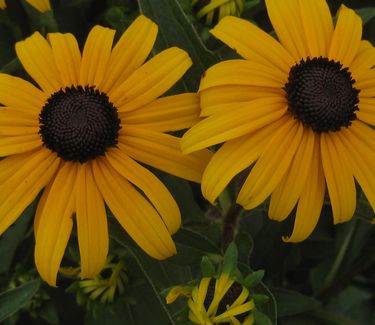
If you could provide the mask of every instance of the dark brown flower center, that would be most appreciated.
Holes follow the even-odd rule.
[[[121,128],[117,110],[109,100],[108,96],[93,87],[72,86],[56,92],[48,99],[39,116],[39,121],[40,129],[39,133],[45,146],[54,152],[65,161],[71,161],[83,163],[93,159],[104,154],[107,148],[116,146],[118,137],[118,133]]]
[[[238,282],[234,282],[224,295],[219,303],[216,315],[219,315],[223,313],[227,310],[227,306],[231,306],[241,294],[243,290],[243,286]],[[216,279],[211,279],[208,286],[206,296],[204,302],[204,306],[207,312],[214,298],[215,294],[215,285]],[[235,316],[242,324],[248,314],[248,312]],[[230,324],[228,323],[221,323],[224,325]]]
[[[351,121],[356,119],[355,111],[358,110],[358,98],[359,90],[353,87],[355,81],[347,68],[342,68],[342,64],[322,57],[316,58],[302,60],[291,68],[288,81],[285,86],[289,106],[289,110],[294,117],[302,122],[306,127],[310,127],[316,132],[339,131],[341,127],[347,127],[351,125]]]

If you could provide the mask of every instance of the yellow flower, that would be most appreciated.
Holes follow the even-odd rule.
[[[81,278],[92,277],[99,273],[105,263],[108,250],[108,235],[105,203],[123,227],[141,248],[154,258],[164,259],[176,253],[176,248],[171,237],[180,227],[180,214],[177,204],[165,186],[147,169],[140,164],[145,164],[191,181],[199,182],[205,165],[210,158],[209,150],[187,156],[180,152],[180,139],[165,132],[187,128],[198,120],[199,108],[197,95],[193,93],[158,98],[178,80],[192,64],[186,52],[174,47],[163,51],[144,63],[152,48],[157,34],[157,26],[144,16],[139,16],[124,33],[112,50],[115,31],[96,25],[89,34],[81,56],[76,39],[70,34],[52,33],[45,39],[38,33],[16,44],[17,55],[26,70],[41,89],[20,78],[0,73],[0,103],[4,105],[0,111],[0,156],[9,156],[0,161],[0,234],[4,232],[45,187],[35,215],[35,262],[40,275],[51,285],[55,285],[57,273],[73,226],[73,216],[76,221],[81,262]]]
[[[210,202],[214,202],[233,177],[240,172],[255,163],[240,192],[236,201],[246,209],[253,209],[270,195],[269,217],[282,222],[297,204],[296,218],[292,235],[284,240],[294,242],[302,241],[309,236],[315,227],[321,212],[327,184],[335,224],[351,220],[356,207],[356,196],[355,179],[360,185],[371,205],[375,209],[375,132],[369,125],[375,125],[375,50],[368,41],[361,40],[362,24],[360,17],[353,11],[343,6],[339,11],[335,28],[326,1],[266,0],[268,13],[280,43],[251,23],[234,17],[226,17],[212,30],[212,34],[234,49],[245,59],[224,61],[208,69],[200,84],[201,116],[205,118],[186,133],[181,142],[183,151],[187,153],[217,144],[224,143],[211,160],[204,173],[202,180],[202,192]]]
[[[215,24],[219,21],[226,16],[240,16],[243,10],[244,6],[244,0],[192,0],[192,4],[193,8],[197,13],[197,19],[205,19],[205,25],[211,25]]]
[[[24,0],[32,6],[39,11],[43,13],[51,10],[50,0]]]
[[[212,278],[203,278],[200,282],[197,287],[193,288],[191,293],[191,297],[188,301],[189,311],[189,318],[192,323],[203,325],[214,325],[224,323],[234,325],[251,325],[254,321],[253,315],[248,313],[255,308],[254,302],[249,295],[249,291],[239,283],[230,278],[228,274],[222,273],[218,279]]]
[[[6,4],[5,0],[0,0],[0,9],[2,10],[6,8]]]

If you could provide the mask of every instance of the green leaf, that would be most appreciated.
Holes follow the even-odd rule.
[[[15,252],[19,244],[24,240],[26,231],[27,231],[30,220],[35,213],[36,206],[38,199],[37,199],[27,208],[25,210],[14,225],[6,231],[0,240],[0,254],[1,258],[0,269],[0,274],[3,273],[8,272],[10,268]]]
[[[205,255],[202,259],[201,264],[200,264],[203,277],[213,277],[217,274],[216,273],[215,267],[210,259],[206,256]]]
[[[193,65],[186,74],[178,86],[179,90],[188,91],[197,91],[200,78],[206,69],[218,61],[216,56],[205,47],[194,28],[189,21],[177,0],[138,0],[139,6],[142,13],[154,21],[159,27],[159,33],[157,41],[154,48],[157,52],[173,46],[176,46],[187,51],[193,61]]]
[[[38,290],[40,286],[40,280],[34,280],[15,288],[7,291],[0,294],[0,322],[9,317],[15,313],[25,305],[35,294]]]
[[[272,291],[277,303],[278,316],[281,317],[293,315],[313,310],[319,307],[320,305],[319,301],[318,301],[313,298],[299,293],[295,291],[279,288],[271,288]]]
[[[364,25],[369,22],[369,21],[375,17],[375,7],[366,7],[368,8],[364,8],[356,9],[357,14],[361,16],[363,24]]]
[[[238,252],[236,244],[233,241],[228,247],[226,251],[224,256],[223,267],[222,272],[225,273],[230,274],[237,268],[238,256]]]

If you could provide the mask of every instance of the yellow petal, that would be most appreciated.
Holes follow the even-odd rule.
[[[37,135],[39,131],[39,126],[8,126],[7,123],[4,127],[1,122],[5,123],[4,122],[0,120],[0,136],[20,136],[33,135]]]
[[[358,75],[355,84],[354,82],[354,87],[360,90],[361,90],[360,95],[358,96],[365,97],[367,96],[362,93],[368,89],[374,88],[375,86],[375,69],[370,69],[372,70],[367,70],[364,72],[359,76]]]
[[[251,165],[254,161],[258,159],[267,144],[273,136],[274,132],[286,122],[289,117],[284,117],[254,132],[229,141],[223,144],[221,148],[216,152],[208,164],[203,174],[202,181],[202,193],[206,199],[213,203],[228,184],[232,178],[243,170]]]
[[[349,162],[344,159],[345,155],[343,146],[336,138],[335,133],[321,133],[321,151],[323,167],[333,213],[334,222],[335,224],[347,221],[351,219],[354,213],[356,205],[356,191],[352,172],[352,168]]]
[[[176,176],[199,183],[201,179],[203,171],[212,155],[210,151],[206,150],[202,150],[192,154],[186,155],[182,154],[180,147],[180,139],[171,135],[147,130],[128,127],[120,132],[124,132],[119,138],[120,143],[119,148],[131,157],[136,160]]]
[[[275,132],[274,136],[265,149],[263,153],[251,171],[240,191],[236,202],[240,204],[246,209],[250,209],[255,207],[264,201],[272,192],[280,182],[283,176],[289,167],[302,138],[303,130],[303,126],[298,122],[291,118],[286,123]]]
[[[157,35],[158,27],[149,19],[142,15],[140,15],[127,29],[114,47],[109,59],[108,65],[102,89],[106,92],[114,88],[129,77],[133,72],[143,64],[153,47]]]
[[[328,52],[333,34],[333,23],[330,11],[326,0],[303,0],[298,2],[299,6],[301,19],[308,52],[310,57],[317,57],[321,56],[326,57]]]
[[[285,90],[278,88],[235,85],[222,85],[220,86],[212,87],[199,92],[201,108],[201,116],[209,116],[218,113],[230,112],[231,108],[243,103],[256,99],[267,97],[285,97]]]
[[[181,218],[179,209],[174,199],[168,190],[158,178],[145,168],[133,160],[120,150],[116,149],[108,151],[106,155],[109,162],[116,171],[141,190],[154,206],[162,218],[168,229],[171,234],[175,233],[179,228],[181,224]]]
[[[363,73],[372,68],[375,66],[375,47],[372,46],[370,42],[363,40],[362,39],[359,46],[358,51],[352,62],[350,66],[350,70],[355,80],[360,77]]]
[[[359,110],[356,114],[358,119],[369,124],[374,125],[375,125],[375,98],[360,98],[359,106]]]
[[[149,255],[159,260],[164,259],[176,253],[176,248],[168,231],[162,220],[156,211],[144,197],[124,178],[113,169],[108,163],[105,158],[100,158],[93,161],[93,170],[96,182],[108,206],[116,218],[122,226],[139,246]]]
[[[163,94],[175,84],[183,75],[191,65],[192,61],[186,52],[176,47],[172,47],[159,53],[139,68],[126,80],[115,89],[108,94],[110,98],[118,109],[125,112],[133,110],[151,102]]]
[[[41,277],[51,286],[56,286],[57,273],[70,235],[73,224],[72,217],[74,210],[75,195],[74,188],[77,172],[77,163],[64,163],[56,176],[40,216],[38,229],[36,233],[35,244],[35,261],[37,269]]]
[[[44,189],[40,199],[38,203],[37,208],[35,213],[34,222],[34,234],[36,238],[38,230],[39,229],[40,221],[40,217],[44,208],[45,204],[47,201],[48,196],[54,181],[55,177],[53,177]]]
[[[48,150],[42,149],[30,155],[19,155],[17,159],[8,158],[1,161],[0,168],[6,168],[9,162],[7,159],[16,164],[17,168],[12,170],[12,173],[7,175],[8,177],[4,179],[0,186],[0,193],[1,197],[0,206],[0,234],[4,232],[18,217],[24,210],[36,197],[43,187],[45,187],[53,176],[59,164],[59,159]]]
[[[273,220],[281,221],[288,217],[298,200],[305,186],[307,178],[311,177],[309,174],[310,170],[310,166],[312,162],[313,152],[315,144],[315,133],[310,129],[304,129],[304,133],[302,139],[288,170],[283,177],[279,184],[272,193],[269,208],[269,217]]]
[[[290,54],[272,37],[268,34],[253,24],[237,17],[228,16],[222,19],[210,32],[216,37],[235,50],[244,58],[251,61],[254,61],[274,69],[276,68],[287,74],[289,74],[290,67],[294,64],[294,61]]]
[[[96,25],[91,30],[86,40],[82,55],[80,75],[80,84],[84,86],[88,85],[97,87],[98,88],[102,85],[108,64],[109,59],[111,52],[112,44],[115,33],[115,30]]]
[[[177,95],[159,98],[148,104],[136,110],[123,113],[123,128],[127,128],[127,125],[132,125],[141,128],[162,132],[176,131],[190,127],[200,120],[199,115],[200,111],[199,100],[199,96],[195,93],[186,93]]]
[[[271,97],[267,98],[257,99],[231,108],[229,104],[226,112],[212,115],[198,123],[185,133],[181,141],[181,147],[184,153],[188,153],[217,144],[250,133],[267,125],[281,118],[286,113],[287,105],[284,98],[280,97]]]
[[[340,62],[345,67],[350,67],[351,64],[358,51],[362,35],[362,22],[360,17],[352,10],[342,5],[338,12],[338,17],[328,55],[329,58]]]
[[[81,62],[81,55],[78,44],[76,38],[72,34],[68,33],[64,34],[60,33],[48,33],[48,39],[51,45],[53,53],[57,68],[59,70],[62,82],[64,86],[78,85],[79,81],[79,77]]]
[[[65,86],[62,82],[58,68],[57,68],[51,47],[47,41],[39,32],[36,32],[25,40],[16,43],[16,49],[17,55],[26,71],[39,85],[47,94],[51,94],[57,91],[62,87]]]
[[[7,126],[30,127],[39,127],[38,114],[34,114],[34,111],[25,112],[25,111],[11,107],[0,107],[0,129]]]
[[[282,45],[288,50],[295,60],[297,62],[308,56],[308,46],[307,44],[309,40],[305,38],[303,21],[306,17],[302,17],[300,10],[299,1],[295,0],[285,0],[281,1],[277,0],[265,0],[269,18]],[[314,0],[318,2],[323,0]]]
[[[5,74],[0,73],[0,102],[4,105],[14,107],[25,112],[29,114],[32,113],[35,117],[39,114],[47,99],[47,95],[30,83],[20,78]]]
[[[320,216],[324,200],[325,190],[325,182],[320,153],[320,140],[318,135],[315,138],[314,150],[308,176],[301,193],[297,208],[293,231],[290,237],[283,237],[283,240],[287,242],[299,242],[305,240],[312,232],[315,228]]]
[[[0,156],[2,157],[10,155],[15,154],[31,151],[42,146],[42,142],[39,134],[35,133],[33,134],[14,136],[0,136]]]
[[[43,13],[51,10],[50,0],[26,0],[26,2],[30,4],[32,6],[39,11]]]
[[[79,164],[75,187],[76,199],[75,205],[79,248],[81,260],[81,278],[90,278],[96,276],[101,271],[105,264],[109,245],[107,218],[103,199],[94,181],[91,164],[88,163],[80,165]]]
[[[356,126],[352,126],[346,133],[338,133],[337,137],[338,136],[346,152],[345,158],[351,162],[352,169],[354,176],[357,180],[368,200],[374,211],[375,211],[375,173],[374,169],[375,153],[375,148],[373,148],[372,152],[368,150],[368,148],[355,134],[352,130]],[[375,131],[368,128],[371,133],[375,136]]]
[[[209,68],[205,73],[201,81],[199,91],[201,91],[211,87],[226,85],[240,85],[247,86],[272,87],[280,89],[283,88],[287,80],[288,76],[287,74],[273,68],[271,68],[265,65],[250,61],[242,60],[230,60],[226,61],[223,61]]]

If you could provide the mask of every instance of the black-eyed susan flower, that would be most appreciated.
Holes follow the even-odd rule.
[[[208,277],[202,278],[198,285],[189,290],[189,287],[183,287],[179,286],[172,288],[166,298],[167,303],[173,303],[180,295],[189,297],[188,301],[189,313],[189,318],[192,323],[202,325],[230,324],[233,325],[250,325],[254,323],[254,318],[251,312],[255,307],[254,302],[249,293],[248,289],[243,286],[238,282],[234,281],[227,273],[222,273],[218,278]]]
[[[192,4],[193,8],[196,13],[198,19],[204,19],[206,25],[210,26],[215,24],[223,18],[227,16],[240,16],[244,8],[244,0],[192,0]]]
[[[187,157],[180,152],[179,138],[163,132],[185,129],[198,120],[199,108],[197,94],[190,93],[158,98],[178,80],[192,64],[186,52],[174,47],[163,51],[144,63],[152,48],[157,34],[157,25],[141,15],[124,33],[112,50],[115,31],[96,25],[89,34],[81,55],[76,39],[70,34],[52,33],[45,39],[38,33],[16,44],[16,52],[25,69],[41,89],[22,79],[5,74],[0,74],[0,102],[4,105],[0,111],[0,157],[8,156],[0,162],[0,234],[4,232],[36,197],[41,190],[45,188],[38,204],[34,223],[36,243],[35,262],[40,275],[51,285],[55,285],[57,273],[75,220],[77,228],[82,278],[93,277],[103,268],[108,250],[108,234],[105,203],[123,227],[142,249],[156,259],[164,259],[174,254],[176,249],[171,236],[180,226],[180,214],[177,204],[167,189],[142,163],[192,181],[199,182],[205,165],[211,156],[208,150]]]
[[[280,43],[251,23],[234,17],[226,17],[212,30],[212,34],[236,50],[245,60],[224,61],[208,69],[200,84],[201,114],[205,118],[185,134],[182,140],[183,152],[188,153],[217,144],[224,143],[216,153],[205,170],[202,180],[202,193],[212,204],[234,176],[255,163],[240,191],[236,201],[246,209],[252,209],[270,196],[269,217],[274,220],[283,221],[297,204],[295,224],[292,235],[284,240],[295,242],[303,240],[310,235],[318,222],[327,186],[335,224],[351,220],[356,207],[356,179],[371,205],[375,209],[375,132],[369,125],[375,125],[375,49],[368,41],[361,40],[362,24],[360,17],[353,11],[343,5],[339,11],[335,27],[326,1],[266,0],[268,13]]]
[[[2,10],[6,8],[6,4],[5,0],[0,0],[0,9]]]
[[[51,10],[51,7],[50,0],[24,0],[32,6],[39,11],[43,13]]]

